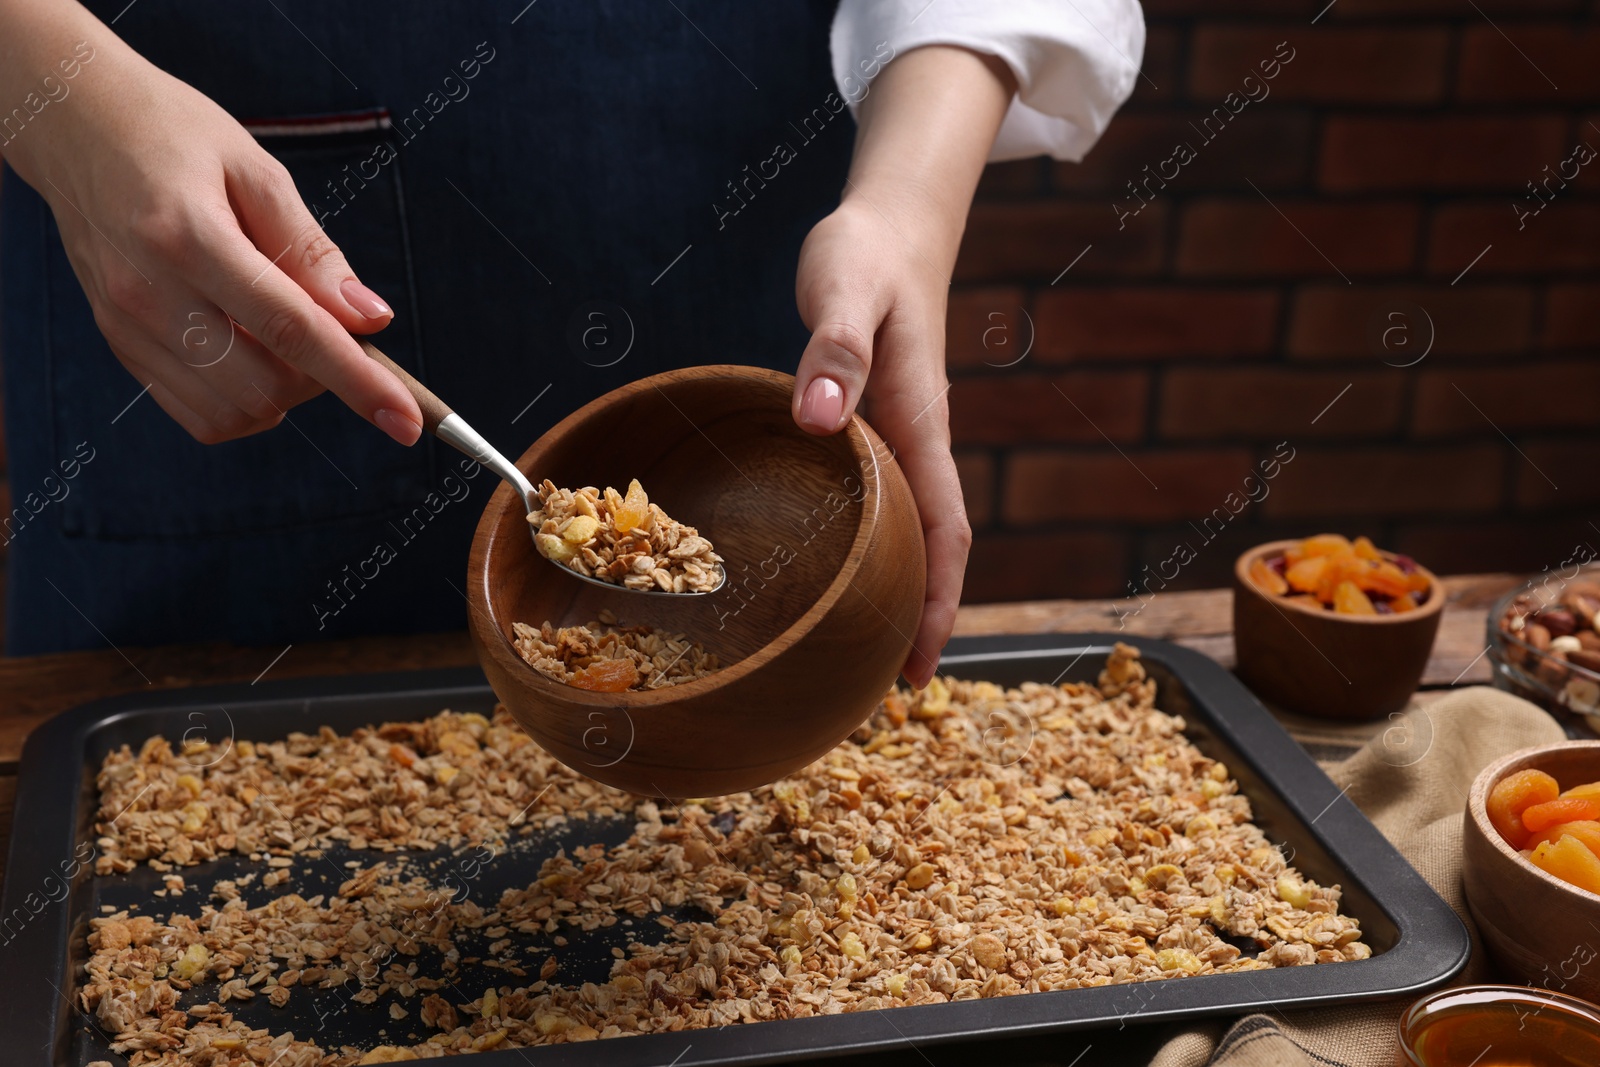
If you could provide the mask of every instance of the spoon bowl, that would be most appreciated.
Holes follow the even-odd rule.
[[[850,734],[882,699],[907,656],[923,604],[926,564],[920,521],[909,487],[886,446],[859,417],[834,436],[818,437],[796,428],[790,413],[793,377],[750,367],[714,366],[673,371],[630,384],[583,407],[543,436],[516,463],[563,484],[622,484],[637,476],[668,513],[690,516],[728,561],[723,587],[710,595],[626,599],[617,586],[570,583],[551,575],[527,535],[524,503],[508,484],[496,489],[477,528],[468,573],[470,624],[481,663],[496,694],[534,739],[569,767],[598,780],[645,796],[715,796],[766,784],[816,759]],[[512,644],[514,623],[566,625],[594,622],[606,610],[622,625],[642,624],[697,640],[720,659],[720,671],[676,685],[613,694],[576,689],[546,676],[523,661]]]

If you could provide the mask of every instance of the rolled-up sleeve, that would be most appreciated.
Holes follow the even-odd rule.
[[[1044,154],[1076,162],[1094,145],[1118,107],[1129,97],[1138,76],[1146,37],[1142,14],[1137,0],[841,0],[831,32],[832,66],[842,96],[854,107],[870,90],[870,81],[889,59],[925,45],[955,45],[1002,59],[1012,71],[1019,86],[989,156],[992,162]]]

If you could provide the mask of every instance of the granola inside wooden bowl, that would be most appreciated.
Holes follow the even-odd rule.
[[[529,478],[567,486],[624,486],[638,478],[662,507],[705,534],[726,562],[727,582],[714,594],[690,598],[637,596],[567,579],[537,554],[520,501],[506,485],[494,492],[477,529],[468,574],[470,622],[483,668],[496,693],[531,736],[565,764],[600,781],[647,796],[713,796],[764,785],[819,757],[855,729],[882,699],[904,662],[923,604],[926,563],[920,521],[905,477],[879,437],[858,417],[833,437],[815,437],[796,428],[790,413],[793,377],[756,367],[712,366],[675,371],[641,380],[599,398],[556,425],[517,461]],[[718,669],[678,684],[611,692],[580,688],[534,669],[517,651],[518,622],[536,630],[586,625],[595,620],[687,638],[715,660]]]

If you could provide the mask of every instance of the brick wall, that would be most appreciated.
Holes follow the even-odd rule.
[[[1600,33],[1593,4],[1559,0],[1338,0],[1312,23],[1327,0],[1146,0],[1149,40],[1136,93],[1084,164],[1021,161],[988,168],[951,289],[948,335],[953,436],[976,537],[967,600],[1126,595],[1127,584],[1186,544],[1195,552],[1174,586],[1224,584],[1236,553],[1259,541],[1326,530],[1363,532],[1444,572],[1538,568],[1564,560],[1580,541],[1600,547],[1600,157],[1581,165],[1573,150],[1582,142],[1600,152]],[[1295,451],[1272,479],[1243,485],[1282,441]]]

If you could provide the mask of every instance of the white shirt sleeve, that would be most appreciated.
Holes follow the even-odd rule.
[[[997,57],[1011,67],[1019,86],[990,154],[990,162],[1047,154],[1061,160],[1078,161],[1094,145],[1116,110],[1132,92],[1142,58],[1146,33],[1138,0],[841,0],[831,30],[832,66],[840,92],[853,108],[870,92],[870,82],[890,58],[924,45],[954,45]]]

